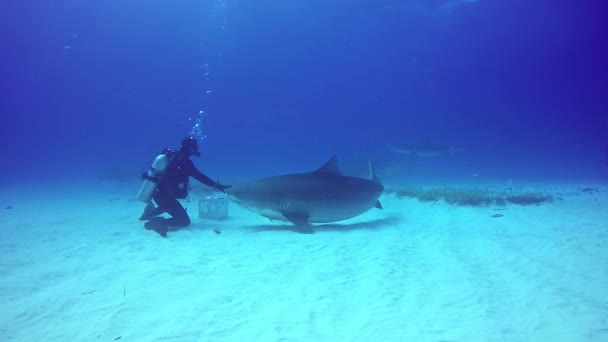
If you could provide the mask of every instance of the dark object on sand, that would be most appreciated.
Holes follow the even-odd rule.
[[[501,206],[503,207],[507,205],[507,202],[505,198],[501,196],[497,196],[495,199],[495,203],[497,206]]]
[[[552,203],[555,199],[562,200],[562,198],[553,196],[542,192],[535,192],[513,193],[513,191],[496,191],[489,189],[474,187],[436,187],[428,188],[412,186],[406,186],[395,190],[394,192],[398,198],[415,198],[422,202],[434,202],[442,200],[453,206],[471,206],[475,207],[495,205],[500,207],[504,207],[508,204],[527,205],[539,205],[545,203]],[[599,192],[599,190],[589,188],[593,191]]]
[[[217,234],[221,234],[221,230],[218,228],[214,228],[213,231]]]
[[[504,215],[502,214],[498,214],[499,213],[490,216],[493,218],[497,218],[504,217]]]
[[[10,205],[9,205],[4,208],[5,209],[12,209],[14,208]]]
[[[553,202],[554,199],[553,196],[540,193],[523,193],[525,194],[514,195],[510,195],[505,198],[508,202],[521,205],[537,205],[548,202]]]
[[[454,188],[452,189],[445,189],[443,194],[445,202],[451,205],[460,206],[487,206],[492,204],[493,200],[493,195],[488,191],[483,189],[473,188]]]

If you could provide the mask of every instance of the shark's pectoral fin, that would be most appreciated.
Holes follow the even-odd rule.
[[[381,202],[378,200],[377,200],[374,207],[379,209],[383,209]]]
[[[296,227],[296,231],[303,234],[314,234],[314,231],[313,226],[309,225],[307,226],[300,226]]]
[[[284,218],[293,224],[298,227],[308,227],[310,226],[309,221],[310,216],[308,214],[300,213],[283,213]]]
[[[270,222],[274,222],[274,219],[272,217],[264,215],[261,215],[267,218],[267,220],[268,218]]]

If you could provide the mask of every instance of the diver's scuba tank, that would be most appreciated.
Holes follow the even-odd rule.
[[[161,179],[169,163],[169,157],[164,153],[157,156],[153,163],[148,172],[143,174],[144,180],[139,190],[137,195],[137,199],[147,204],[152,199],[152,195]]]

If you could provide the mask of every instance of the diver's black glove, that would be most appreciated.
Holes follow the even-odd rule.
[[[219,190],[220,191],[225,193],[225,190],[231,188],[231,185],[223,185],[218,182],[216,182],[215,189]]]

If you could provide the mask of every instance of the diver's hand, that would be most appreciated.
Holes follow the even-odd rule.
[[[218,182],[216,182],[216,184],[215,188],[220,191],[224,193],[225,193],[225,190],[231,188],[231,185],[223,185]]]

